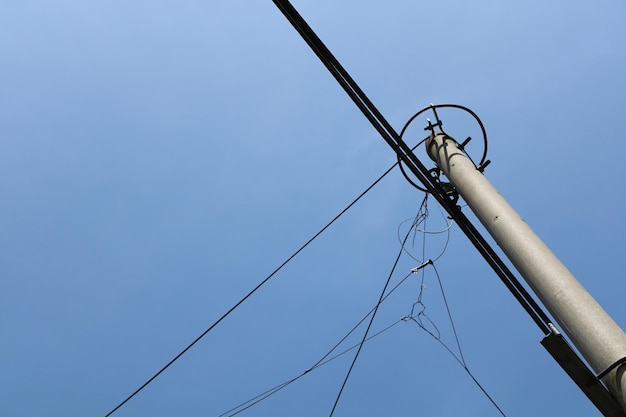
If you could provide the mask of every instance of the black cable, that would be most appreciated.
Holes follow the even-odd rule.
[[[376,307],[374,307],[349,331],[320,359],[312,366],[297,376],[274,387],[269,389],[262,393],[240,404],[221,414],[219,417],[223,417],[227,414],[231,417],[242,412],[247,409],[273,395],[287,386],[316,369],[340,357],[361,345],[362,343],[358,343],[333,356],[328,358],[367,318],[374,311]],[[428,265],[428,263],[424,263],[414,269],[397,283],[383,298],[383,302],[402,285],[410,276],[414,274],[420,269]],[[375,334],[367,338],[365,341],[368,341],[388,330],[397,324],[403,321],[403,318],[384,328]],[[236,410],[235,414],[228,414]]]
[[[360,354],[362,347],[366,340],[370,329],[372,325],[379,307],[385,298],[385,293],[391,279],[400,259],[403,252],[403,247],[410,235],[412,228],[407,233],[391,270],[379,298],[378,302],[373,311],[368,325],[358,349],[348,370],[331,411],[329,417],[332,417],[345,387],[350,376],[352,370]]]
[[[409,183],[415,188],[423,192],[429,193],[427,192],[430,192],[426,189],[418,185],[413,181],[405,170],[401,160],[399,156],[398,157],[398,162],[400,170],[402,174]],[[412,151],[425,142],[429,138],[424,138],[426,139],[423,139],[419,142],[411,149]]]
[[[432,337],[442,346],[447,350],[450,354],[463,368],[473,381],[502,416],[507,417],[499,406],[473,374],[470,370],[464,357],[460,341],[445,292],[442,281],[434,260],[430,259],[414,270],[414,274],[421,270],[422,277],[419,294],[417,300],[413,305],[409,315],[400,319],[403,321],[411,320]],[[458,356],[452,350],[441,338],[441,333],[432,319],[425,313],[426,309],[423,299],[425,284],[425,272],[428,265],[432,267],[435,273],[448,318],[456,344],[458,352]],[[411,226],[417,231],[420,224],[425,223],[428,218],[427,193]],[[426,238],[426,233],[425,231],[422,243],[423,250],[422,257],[425,260]],[[424,324],[422,320],[424,317],[434,329],[434,331],[429,330]],[[415,313],[416,306],[420,306],[420,311]],[[405,244],[401,247],[406,251]]]
[[[257,404],[272,395],[314,370],[325,365],[355,349],[364,343],[360,342],[325,360],[306,370],[296,377],[277,386],[268,390],[220,415],[219,417],[223,417],[232,411],[238,410],[232,414],[229,414],[229,417],[234,416]],[[368,337],[364,342],[367,342],[387,331],[398,324],[404,321],[400,319]]]
[[[223,417],[227,414],[231,417],[240,413],[266,399],[302,377],[308,374],[312,371],[342,356],[393,327],[397,324],[403,321],[403,318],[386,327],[362,341],[329,358],[328,357],[366,320],[376,307],[374,307],[345,335],[320,359],[314,365],[307,369],[297,376],[274,387],[269,389],[262,393],[240,404],[221,414],[219,417]],[[415,272],[413,271],[408,274],[387,293],[383,299],[383,301],[387,298]],[[232,414],[228,413],[238,410]],[[424,264],[422,267],[428,265]]]
[[[398,141],[398,136],[391,126],[338,61],[293,6],[286,0],[273,0],[274,3],[293,26],[341,86],[385,140],[402,158],[405,158],[411,153],[409,148],[404,143],[400,144]]]
[[[495,401],[473,374],[469,368],[465,360],[456,328],[447,299],[439,273],[433,261],[429,261],[428,264],[431,265],[435,273],[444,303],[445,307],[459,353],[458,357],[447,344],[442,341],[438,330],[436,326],[429,317],[424,314],[422,309],[417,315],[418,319],[415,318],[414,310],[415,304],[421,304],[425,308],[424,304],[421,302],[422,290],[420,290],[420,294],[418,298],[418,303],[415,303],[410,314],[402,319],[404,322],[410,320],[414,322],[423,330],[432,337],[442,346],[447,350],[450,354],[461,366],[485,396],[503,417],[507,416]],[[436,335],[425,327],[421,321],[420,316],[424,315],[428,321],[437,329],[439,335]]]
[[[395,152],[398,157],[410,170],[424,186],[427,192],[431,193],[457,223],[461,229],[516,299],[542,331],[547,335],[551,332],[550,326],[552,322],[546,314],[496,253],[460,209],[452,198],[442,189],[440,184],[429,175],[429,171],[411,150],[332,54],[288,0],[272,0],[275,4],[313,51],[372,125]]]
[[[109,417],[116,411],[148,385],[177,360],[199,341],[223,320],[266,283],[295,257],[352,207],[375,186],[396,167],[397,162],[388,169],[345,208],[304,244],[271,273],[241,299],[200,335],[156,373],[142,385],[106,415],[105,417]]]

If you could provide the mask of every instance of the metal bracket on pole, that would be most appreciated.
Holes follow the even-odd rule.
[[[626,357],[623,357],[612,364],[603,371],[598,374],[596,378],[601,379],[608,375],[609,373],[620,366],[624,364],[626,364]]]
[[[546,336],[541,342],[544,347],[568,375],[585,394],[605,417],[624,417],[626,416],[617,402],[607,389],[590,369],[586,365],[574,351],[563,336],[557,330]]]

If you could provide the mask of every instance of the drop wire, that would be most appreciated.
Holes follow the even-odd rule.
[[[364,343],[366,341],[377,312],[380,306],[385,298],[385,294],[403,252],[403,247],[408,239],[413,228],[411,228],[407,233],[402,244],[382,291],[381,292],[379,299],[371,314],[371,317],[361,342],[359,346],[342,384],[330,413],[329,417],[332,417],[344,390],[353,369],[358,358]]]

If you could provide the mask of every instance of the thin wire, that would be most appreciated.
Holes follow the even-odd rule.
[[[279,266],[226,312],[193,341],[150,378],[130,395],[104,416],[109,417],[136,395],[146,387],[198,342],[245,301],[265,284],[277,273],[311,243],[325,231],[337,220],[358,202],[364,196],[397,166],[397,161],[388,169],[345,208],[312,237],[290,256]]]
[[[324,356],[312,367],[314,368],[323,361],[335,350],[368,318],[376,309],[379,304],[377,306],[373,307],[344,337]],[[408,274],[393,287],[382,299],[379,303],[381,303],[387,299],[394,291],[410,277],[413,273],[412,272]]]
[[[218,417],[222,417],[231,412],[240,408],[253,401],[253,403],[231,415],[235,415],[254,405],[279,391],[308,373],[313,370],[318,368],[354,349],[361,344],[356,344],[340,353],[328,359],[327,358],[366,320],[376,307],[373,307],[368,313],[364,315],[362,319],[344,336],[320,359],[312,366],[293,379],[284,382],[228,410]],[[418,270],[426,266],[426,263],[415,268],[412,272],[408,274],[402,279],[383,297],[383,302],[412,275]],[[380,331],[366,340],[368,341],[402,321],[402,319]]]
[[[407,181],[415,188],[423,192],[428,193],[430,192],[426,189],[416,184],[411,178],[405,170],[403,165],[401,162],[400,156],[398,154],[398,158],[399,166],[401,172]],[[412,151],[425,142],[429,138],[425,138],[420,141],[411,149]],[[401,132],[400,137],[402,137],[402,133]]]
[[[459,355],[455,354],[451,348],[447,344],[441,340],[440,334],[434,322],[424,313],[425,307],[421,301],[423,286],[420,290],[418,301],[414,304],[410,315],[401,320],[406,321],[410,320],[414,322],[423,330],[431,336],[448,351],[461,366],[470,377],[476,385],[502,416],[506,417],[506,415],[470,370],[467,364],[463,354],[460,342],[445,293],[439,273],[434,263],[429,262],[435,272],[445,306],[451,326],[456,343]],[[436,335],[425,327],[422,322],[420,316],[424,316],[437,330],[438,334]],[[424,307],[417,315],[418,319],[415,319],[414,308],[418,304]]]
[[[455,221],[499,277],[516,299],[542,331],[547,335],[551,332],[551,320],[501,259],[450,197],[430,175],[429,171],[403,140],[401,136],[392,127],[321,40],[288,0],[272,0],[275,4],[352,100],[396,154],[424,186],[427,191],[433,195]],[[452,107],[463,107],[456,105],[448,105]]]
[[[423,200],[417,213],[414,217],[406,219],[400,223],[397,230],[397,234],[398,240],[406,254],[414,260],[420,262],[424,262],[416,258],[407,250],[405,245],[401,236],[401,229],[404,224],[408,222],[412,222],[408,232],[413,231],[412,245],[415,246],[415,239],[417,238],[417,234],[418,226],[424,222],[428,216],[427,200],[428,194],[426,194]]]
[[[422,233],[422,257],[420,260],[410,252],[404,244],[403,249],[407,255],[414,260],[421,263],[426,259],[425,250],[425,239],[427,234],[433,235],[446,233],[446,239],[443,247],[440,253],[431,261],[435,262],[441,258],[446,251],[450,241],[450,233],[453,223],[449,221],[442,212],[442,216],[446,224],[445,229],[434,231],[428,231],[425,225],[429,213],[427,205],[427,199],[428,193],[426,196],[416,215],[401,222],[397,231],[398,241],[402,244],[401,229],[404,224],[408,222],[412,222],[411,226],[413,229],[414,235],[412,244],[415,245],[415,239],[418,233]],[[425,226],[420,230],[418,226],[423,224]]]
[[[321,360],[312,367],[306,370],[297,376],[270,389],[225,412],[217,417],[223,417],[227,415],[230,417],[234,416],[246,410],[271,396],[302,377],[319,368],[342,356],[360,346],[363,342],[359,342],[339,353],[325,360]],[[368,337],[365,342],[367,342],[389,330],[396,325],[404,321],[400,319]],[[232,414],[227,414],[238,409],[240,409]]]
[[[400,259],[403,252],[403,247],[410,235],[412,229],[407,232],[407,233],[391,270],[382,291],[378,302],[373,311],[368,325],[361,342],[345,377],[329,416],[332,417],[345,387],[361,351],[363,344],[367,338],[367,336],[372,325],[379,307],[383,301],[385,297],[386,290]]]
[[[440,275],[433,260],[432,259],[422,264],[424,266],[431,265],[435,273],[455,340],[458,351],[458,356],[441,338],[441,333],[435,323],[425,312],[427,307],[423,302],[426,268],[420,268],[413,271],[421,273],[421,283],[417,301],[413,304],[410,315],[403,318],[403,321],[411,320],[443,346],[462,367],[470,377],[492,404],[502,415],[506,417],[504,413],[493,399],[471,372],[465,360],[456,328],[447,299]],[[417,225],[423,223],[425,227],[428,216],[427,197],[427,193],[415,218],[420,220],[414,222],[412,226],[417,230]],[[422,257],[425,258],[426,242],[426,232],[423,232],[422,247]],[[432,326],[433,330],[428,329],[423,322],[423,318],[427,320]],[[415,314],[416,306],[420,308],[419,312]]]

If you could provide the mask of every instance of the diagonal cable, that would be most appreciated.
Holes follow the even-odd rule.
[[[330,356],[370,315],[374,311],[376,307],[374,307],[344,336],[320,359],[314,365],[302,372],[297,376],[274,387],[269,389],[262,393],[230,409],[219,416],[222,417],[226,415],[233,416],[240,413],[245,410],[273,395],[287,386],[316,369],[340,357],[363,344],[363,342],[358,343],[331,357]],[[384,296],[383,301],[385,300],[400,287],[403,283],[419,269],[423,268],[430,263],[424,263],[413,270],[403,278]],[[404,320],[401,318],[400,320],[390,325],[373,335],[368,337],[365,341],[369,341]],[[227,414],[236,410],[235,414]]]
[[[396,162],[380,176],[345,208],[338,214],[319,231],[290,256],[279,266],[226,312],[193,341],[150,378],[130,395],[109,412],[105,417],[109,417],[120,408],[157,378],[162,373],[189,350],[207,334],[265,284],[302,251],[341,217],[397,166]]]
[[[435,273],[448,317],[455,340],[458,352],[458,356],[441,338],[440,335],[436,335],[431,331],[426,328],[419,318],[421,312],[417,314],[418,320],[412,309],[410,315],[401,319],[404,321],[413,321],[423,330],[432,337],[455,359],[485,396],[489,401],[503,417],[507,416],[494,399],[477,379],[469,368],[464,357],[457,331],[446,295],[440,275],[434,262],[431,260],[427,263],[431,265]],[[432,325],[436,326],[431,319],[424,315]],[[421,289],[419,297],[421,299],[422,293]]]
[[[332,417],[345,387],[363,346],[368,337],[368,334],[375,318],[379,307],[385,298],[386,291],[403,252],[403,247],[411,234],[412,228],[407,232],[400,249],[379,298],[378,302],[371,313],[371,317],[364,335],[346,375],[337,396],[329,416]]]
[[[546,334],[551,333],[551,320],[503,261],[456,204],[441,188],[424,165],[369,99],[354,80],[288,0],[273,0],[274,3],[333,76],[363,114],[396,154],[398,158],[437,200],[448,213],[456,222],[468,238],[516,299],[542,331]]]

